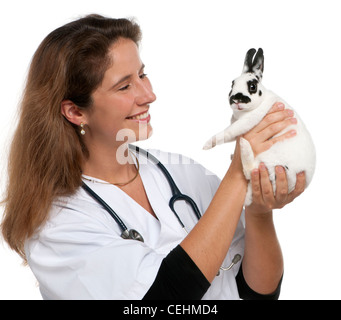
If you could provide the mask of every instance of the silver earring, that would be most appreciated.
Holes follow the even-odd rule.
[[[86,132],[85,132],[84,128],[84,124],[82,122],[80,125],[81,129],[80,134],[84,136]]]

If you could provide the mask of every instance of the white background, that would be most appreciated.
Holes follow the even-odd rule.
[[[158,0],[122,1],[111,0],[53,1],[23,1],[14,0],[1,2],[0,37],[1,44],[0,58],[0,137],[1,191],[4,187],[6,178],[6,162],[9,140],[15,126],[16,110],[31,57],[41,41],[52,30],[85,14],[97,13],[113,17],[135,17],[140,24],[143,32],[141,55],[158,99],[151,107],[151,112],[154,135],[140,146],[182,153],[202,163],[210,170],[222,177],[230,164],[229,157],[234,148],[233,143],[219,146],[210,151],[200,150],[207,138],[228,126],[231,113],[227,99],[231,81],[241,73],[245,52],[252,47],[262,47],[265,55],[264,85],[277,93],[296,109],[312,134],[317,150],[317,167],[313,182],[302,196],[283,209],[275,212],[276,225],[285,258],[285,275],[282,287],[281,299],[341,299],[341,268],[340,247],[341,243],[340,188],[337,182],[341,180],[339,154],[340,143],[341,85],[340,37],[341,25],[339,2],[328,0],[320,1],[308,0],[266,1],[172,0],[162,1]],[[0,245],[0,299],[41,299],[39,291],[30,269],[21,265],[21,259],[4,244]]]

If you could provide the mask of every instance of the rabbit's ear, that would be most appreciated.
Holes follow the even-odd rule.
[[[252,65],[252,72],[254,73],[260,77],[262,77],[262,76],[264,69],[264,57],[262,48],[259,48],[256,55]]]
[[[253,61],[253,57],[256,52],[256,49],[252,48],[251,50],[250,48],[246,54],[242,73],[252,72]]]

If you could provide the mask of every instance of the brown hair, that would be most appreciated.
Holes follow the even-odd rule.
[[[4,238],[12,249],[16,250],[25,261],[24,242],[46,221],[52,202],[56,197],[73,194],[81,184],[81,167],[83,159],[88,156],[88,152],[82,140],[77,127],[66,120],[61,113],[61,101],[70,100],[80,108],[91,108],[93,91],[101,84],[105,72],[112,62],[108,57],[109,47],[120,38],[128,38],[138,44],[141,37],[141,32],[138,24],[126,19],[115,19],[107,18],[97,15],[90,15],[67,24],[55,30],[46,37],[40,45],[34,55],[31,63],[21,104],[19,122],[11,146],[8,167],[8,182],[2,231]]]

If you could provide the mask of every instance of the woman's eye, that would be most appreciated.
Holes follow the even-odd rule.
[[[118,89],[119,91],[123,91],[128,90],[131,85],[132,84],[129,84],[125,86]],[[139,78],[143,80],[144,79],[147,77],[147,74],[143,73],[144,74],[139,75]]]
[[[119,91],[123,91],[127,90],[130,86],[129,84],[119,89]]]

